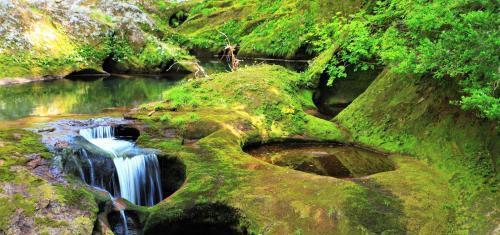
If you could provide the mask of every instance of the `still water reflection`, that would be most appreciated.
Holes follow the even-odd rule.
[[[49,116],[67,114],[92,114],[101,112],[106,109],[117,107],[133,107],[148,102],[161,100],[162,92],[176,84],[180,80],[148,76],[150,77],[132,77],[110,76],[112,77],[95,78],[88,81],[79,80],[75,81],[65,79],[52,81],[23,84],[0,87],[0,120],[11,120],[21,118],[28,116]]]

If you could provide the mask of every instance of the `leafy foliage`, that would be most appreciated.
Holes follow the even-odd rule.
[[[225,38],[217,30],[227,34],[233,44],[241,44],[241,53],[253,56],[266,56],[292,58],[299,56],[307,56],[316,55],[327,47],[332,34],[336,32],[335,26],[327,24],[331,16],[351,13],[358,10],[362,1],[326,1],[320,0],[302,1],[298,0],[286,1],[262,0],[226,0],[222,1],[206,0],[195,5],[188,11],[189,19],[178,28],[178,32],[188,36],[189,40],[186,44],[191,47],[202,48],[213,50],[220,50],[226,43]],[[328,31],[322,29],[329,26]]]
[[[498,72],[500,49],[500,38],[498,27],[500,20],[494,1],[468,0],[455,1],[451,0],[426,1],[392,0],[388,1],[377,1],[375,5],[347,19],[336,16],[330,25],[340,25],[341,32],[333,42],[338,43],[342,49],[333,57],[327,70],[333,79],[345,77],[345,66],[353,66],[357,69],[367,70],[378,64],[388,65],[395,71],[401,74],[413,74],[443,80],[451,80],[459,85],[463,94],[462,100],[454,102],[467,110],[476,110],[480,116],[492,119],[500,119],[500,100],[497,88],[500,83]]]

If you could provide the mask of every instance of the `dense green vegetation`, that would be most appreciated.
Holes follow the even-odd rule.
[[[437,1],[378,1],[359,12],[348,17],[336,16],[331,22],[319,30],[316,37],[323,38],[321,48],[326,48],[330,44],[335,44],[340,48],[331,59],[327,68],[332,80],[338,78],[346,78],[346,67],[353,67],[359,70],[373,69],[377,65],[391,66],[392,70],[400,74],[426,75],[427,79],[436,79],[448,86],[453,87],[458,84],[462,93],[462,98],[451,101],[466,110],[475,110],[479,116],[495,120],[500,119],[500,100],[498,88],[500,80],[497,67],[499,63],[500,47],[500,34],[497,27],[500,22],[498,15],[496,2],[492,1],[462,1],[441,0]],[[324,35],[334,35],[329,37]]]
[[[319,0],[307,1],[294,0],[290,1],[277,1],[271,0],[259,1],[255,0],[243,1],[224,0],[224,1],[209,0],[197,3],[189,2],[183,7],[187,9],[188,19],[175,30],[181,35],[179,41],[188,47],[203,48],[217,52],[227,44],[225,36],[221,32],[227,35],[232,44],[240,44],[242,54],[253,56],[267,56],[293,58],[298,56],[305,57],[310,57],[323,49],[317,39],[313,39],[308,35],[316,31],[328,22],[335,14],[344,15],[356,12],[362,6],[362,1],[323,1]],[[176,14],[182,7],[176,7],[170,10],[169,14]]]
[[[498,167],[499,138],[498,131],[493,122],[478,120],[475,116],[449,104],[448,99],[455,99],[459,97],[455,92],[436,82],[430,84],[430,78],[402,77],[396,73],[386,70],[376,79],[368,89],[334,119],[349,130],[356,142],[390,152],[399,152],[409,154],[430,163],[441,171],[449,182],[451,189],[450,196],[455,197],[447,202],[447,206],[458,211],[456,215],[457,223],[452,227],[455,233],[470,231],[482,233],[491,229],[489,220],[495,216],[488,217],[484,216],[484,212],[489,210],[490,205],[499,199],[497,195],[499,178],[497,171]]]
[[[276,66],[267,65],[245,68],[232,73],[215,74],[212,80],[199,80],[188,82],[166,92],[164,102],[144,106],[132,115],[148,124],[138,143],[178,157],[186,164],[187,182],[177,193],[151,210],[146,225],[148,231],[184,217],[183,212],[200,203],[222,202],[230,206],[239,208],[244,216],[242,223],[247,225],[250,233],[291,234],[353,234],[376,233],[439,233],[454,232],[457,225],[454,218],[455,207],[453,195],[448,193],[449,185],[446,177],[425,163],[400,155],[390,155],[391,161],[395,162],[395,170],[352,181],[307,174],[271,165],[250,156],[242,151],[242,146],[264,142],[285,141],[292,139],[319,141],[336,141],[349,143],[352,137],[337,124],[306,114],[303,110],[311,107],[311,96],[297,85],[301,80],[301,75]],[[176,129],[179,135],[169,138],[163,137],[165,131]],[[193,146],[182,142],[192,138],[199,139]]]
[[[109,58],[115,61],[122,72],[137,73],[158,73],[164,70],[173,62],[192,62],[193,58],[187,52],[176,45],[175,41],[165,36],[168,31],[168,27],[153,28],[152,18],[156,17],[155,13],[158,9],[146,9],[140,4],[132,5],[123,3],[110,6],[108,2],[100,1],[93,6],[81,5],[78,13],[67,9],[67,3],[54,6],[42,2],[20,3],[15,2],[7,4],[0,10],[1,14],[12,16],[5,19],[0,28],[0,78],[38,78],[46,76],[64,77],[72,72],[87,69],[103,71],[103,63]],[[180,63],[180,67],[189,71],[189,65]],[[149,5],[152,1],[143,1],[143,5]]]
[[[101,70],[108,65],[122,73],[162,73],[175,61],[188,70],[197,69],[194,54],[201,57],[218,53],[229,43],[241,46],[239,57],[269,57],[285,59],[312,59],[306,72],[295,72],[277,65],[242,66],[234,71],[212,74],[182,82],[171,88],[145,80],[124,80],[119,83],[110,78],[96,81],[62,81],[53,86],[12,87],[0,91],[0,110],[16,108],[0,119],[13,119],[30,115],[50,116],[55,114],[99,112],[103,109],[158,100],[127,111],[126,117],[132,119],[141,133],[136,145],[159,150],[158,156],[180,161],[187,179],[174,194],[153,207],[127,206],[128,212],[136,212],[146,232],[181,229],[191,223],[221,223],[235,230],[262,234],[486,234],[498,231],[499,211],[499,162],[500,78],[498,74],[500,50],[498,4],[491,0],[280,0],[200,0],[173,2],[160,0],[116,1],[110,14],[104,1],[94,1],[97,7],[79,6],[88,9],[89,22],[83,21],[79,25],[98,22],[102,32],[95,38],[78,37],[65,23],[73,14],[54,17],[50,7],[39,5],[30,7],[25,11],[37,17],[26,16],[22,33],[30,39],[27,49],[18,50],[10,45],[0,45],[0,78],[48,76],[63,76],[80,69]],[[14,234],[11,218],[33,219],[30,228],[49,233],[55,231],[87,234],[94,225],[96,215],[109,201],[107,195],[92,194],[68,177],[64,183],[49,181],[29,167],[34,156],[51,160],[51,155],[41,143],[37,134],[24,130],[3,128],[0,122],[0,233]],[[251,145],[291,141],[324,142],[349,145],[379,152],[390,163],[390,169],[367,175],[361,174],[349,179],[317,175],[293,170],[305,165],[321,165],[315,157],[325,153],[317,150],[312,156],[276,157],[267,162],[259,160],[245,148]],[[326,117],[319,112],[316,96],[319,89],[333,95],[327,96],[323,105],[338,108],[335,118]],[[363,167],[363,163],[348,155],[351,164]],[[57,206],[47,213],[47,200]],[[9,38],[0,32],[0,42]],[[323,88],[323,82],[335,88]],[[12,7],[9,14],[20,8]]]

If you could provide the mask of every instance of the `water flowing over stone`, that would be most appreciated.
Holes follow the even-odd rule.
[[[117,140],[114,136],[114,129],[109,126],[101,126],[93,128],[85,129],[80,130],[80,135],[84,138],[91,143],[112,154],[116,157],[118,157],[119,153],[122,153],[133,148],[134,147],[133,143],[128,141],[122,140]]]
[[[101,126],[92,128],[84,129],[79,132],[81,136],[91,143],[111,154],[113,164],[115,169],[111,175],[107,176],[97,176],[97,160],[89,156],[87,152],[83,148],[80,154],[83,162],[87,162],[88,166],[88,179],[82,173],[82,179],[89,184],[93,186],[105,189],[115,197],[121,197],[135,204],[145,206],[152,206],[163,199],[161,188],[160,171],[159,163],[156,154],[147,152],[140,150],[134,146],[133,142],[115,139],[114,128],[110,126]],[[97,156],[97,158],[107,158],[103,156]],[[115,176],[118,180],[118,185],[115,180]],[[134,153],[131,157],[130,153]]]
[[[136,204],[151,206],[162,199],[159,170],[159,163],[155,154],[149,154],[147,155],[138,155],[132,158],[120,157],[114,158],[114,162],[117,170],[119,179],[121,196]]]
[[[120,210],[120,215],[122,219],[123,227],[123,235],[128,235],[128,227],[127,220],[124,210]]]

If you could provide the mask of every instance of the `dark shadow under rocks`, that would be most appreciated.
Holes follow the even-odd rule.
[[[87,81],[94,81],[99,79],[102,78],[110,76],[110,74],[106,72],[99,71],[94,69],[85,69],[81,70],[75,71],[65,76],[65,78],[70,80]]]
[[[369,71],[355,71],[351,70],[347,71],[347,78],[338,78],[333,81],[333,84],[327,85],[330,78],[326,72],[321,75],[320,82],[317,89],[314,94],[313,101],[322,117],[320,118],[329,119],[334,117],[348,106],[360,95],[365,91],[381,72],[381,69],[377,69]]]
[[[186,179],[186,166],[179,158],[175,157],[159,155],[158,159],[161,171],[160,175],[162,184],[162,191],[166,198],[171,195],[181,188],[184,183]]]
[[[121,212],[117,211],[112,211],[107,216],[108,222],[113,233],[117,235],[138,235],[142,234],[142,226],[139,219],[138,215],[133,211],[125,211]]]
[[[222,203],[204,203],[202,204],[198,204],[179,213],[170,213],[164,217],[158,219],[147,226],[144,234],[156,235],[157,234],[172,234],[195,235],[203,234],[206,235],[237,235],[248,234],[246,226],[242,225],[242,216],[238,210]]]
[[[181,10],[173,14],[169,19],[169,26],[173,28],[177,28],[178,27],[187,20],[189,16],[188,13],[182,10]]]

